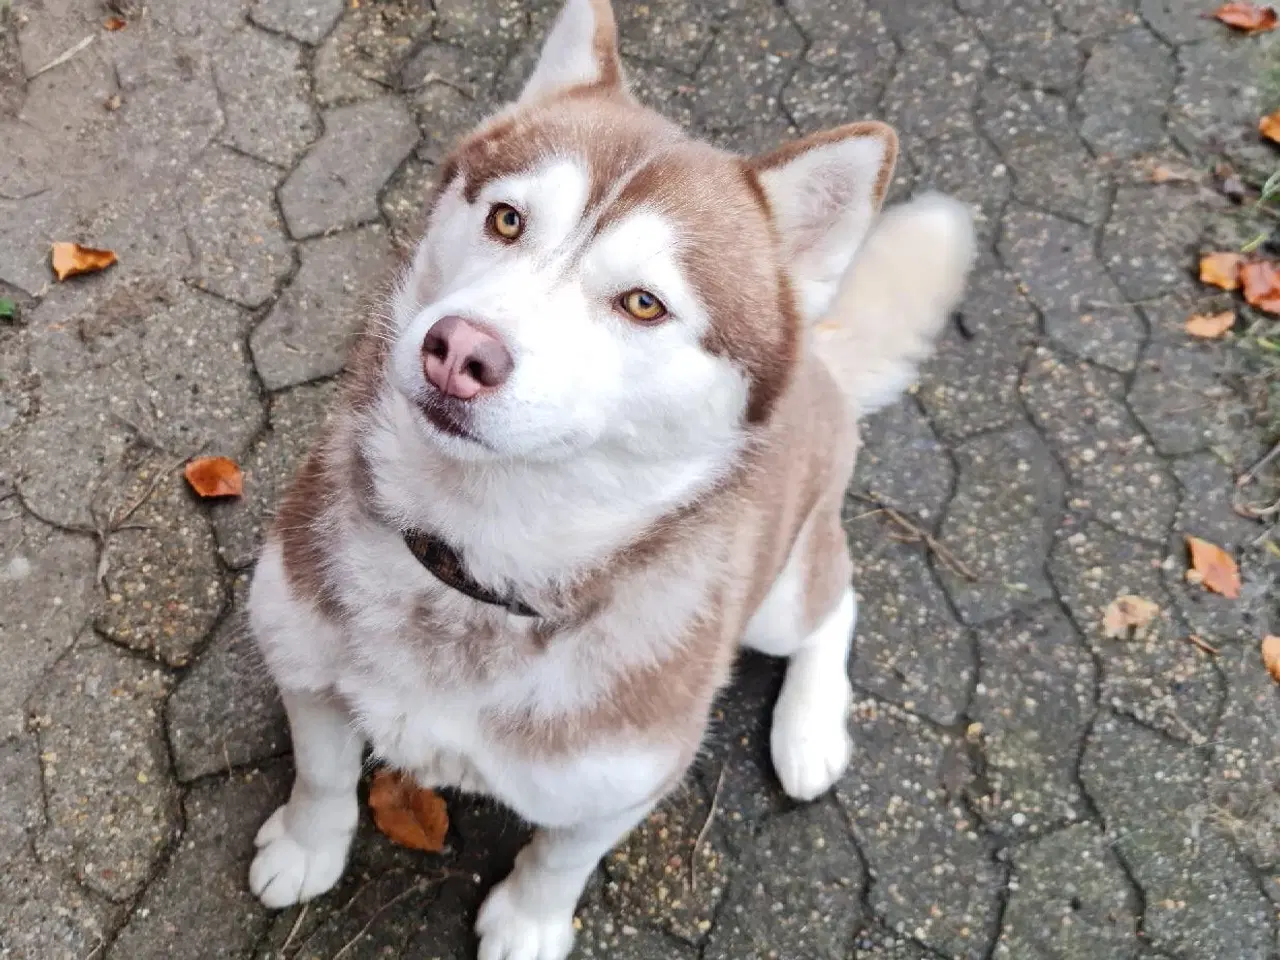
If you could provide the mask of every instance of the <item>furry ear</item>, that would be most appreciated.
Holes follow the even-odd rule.
[[[804,317],[811,322],[824,313],[881,205],[889,186],[897,156],[897,136],[891,127],[876,121],[849,124],[794,141],[750,163],[768,200],[780,236]]]
[[[518,99],[522,102],[547,96],[571,87],[592,84],[622,88],[621,62],[617,46],[616,24],[609,0],[566,0],[545,41],[537,65]]]

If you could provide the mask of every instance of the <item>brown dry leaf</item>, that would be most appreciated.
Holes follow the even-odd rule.
[[[1239,598],[1241,583],[1236,562],[1227,552],[1217,545],[1187,534],[1186,541],[1190,552],[1192,568],[1188,573],[1188,579],[1200,583],[1207,589],[1232,599]]]
[[[1212,15],[1215,19],[1236,29],[1249,33],[1268,31],[1276,28],[1278,20],[1277,13],[1272,7],[1246,2],[1229,2],[1219,7]]]
[[[1198,178],[1197,172],[1192,170],[1178,168],[1163,164],[1157,164],[1150,171],[1149,178],[1152,183],[1157,184],[1173,183],[1177,184],[1186,183],[1194,183]]]
[[[127,22],[124,18],[117,16],[113,16],[106,19],[103,25],[106,30],[113,32],[121,30],[127,26]]]
[[[1280,314],[1280,272],[1275,263],[1268,261],[1257,261],[1243,264],[1240,273],[1240,279],[1246,301],[1258,309],[1275,314]]]
[[[1103,618],[1103,630],[1106,637],[1112,639],[1142,638],[1146,634],[1148,626],[1161,610],[1156,603],[1136,595],[1122,595],[1115,598],[1106,608]]]
[[[1213,314],[1197,314],[1188,318],[1185,324],[1185,330],[1191,336],[1204,339],[1216,339],[1222,337],[1233,325],[1235,321],[1235,315],[1234,311],[1229,310]]]
[[[1227,290],[1236,290],[1240,284],[1240,271],[1245,259],[1242,254],[1230,252],[1217,252],[1207,254],[1201,257],[1199,267],[1199,277],[1201,282]]]
[[[63,281],[69,277],[87,273],[99,272],[116,263],[117,257],[114,251],[84,247],[74,243],[59,242],[52,245],[51,256],[51,263],[58,281]]]
[[[1260,133],[1269,140],[1280,143],[1280,109],[1260,118],[1258,126]]]
[[[237,496],[243,495],[243,474],[235,461],[225,457],[198,457],[185,464],[184,475],[192,488],[202,499]]]
[[[395,771],[383,769],[376,773],[370,788],[368,801],[378,830],[399,845],[428,852],[442,852],[449,825],[447,808],[443,799],[432,791],[420,788],[409,778]]]
[[[1275,682],[1280,683],[1280,636],[1268,635],[1263,638],[1261,646],[1262,661]]]

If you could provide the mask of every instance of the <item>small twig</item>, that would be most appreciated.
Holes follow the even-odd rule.
[[[1280,442],[1277,442],[1266,455],[1242,475],[1236,482],[1236,487],[1242,487],[1250,483],[1264,467],[1278,456],[1280,456]]]
[[[722,766],[707,816],[694,842],[690,858],[690,892],[696,891],[697,862],[698,852],[706,838],[717,810],[727,771],[727,763]]]
[[[27,77],[28,80],[32,80],[41,75],[69,61],[90,45],[95,40],[95,35],[91,34],[43,66]]]
[[[980,579],[974,571],[927,531],[908,520],[901,512],[874,496],[863,494],[853,493],[856,498],[873,504],[896,524],[910,535],[910,539],[904,542],[922,542],[951,570],[971,582],[976,582]]]
[[[283,958],[299,931],[309,911],[310,903],[308,902],[303,904],[287,937],[280,949],[280,955]]]
[[[179,458],[156,474],[141,496],[134,500],[124,511],[111,521],[108,531],[110,533],[118,531],[127,520],[142,506],[146,503],[161,483],[179,467],[192,458],[196,454],[188,454]]]
[[[426,881],[420,880],[397,894],[376,910],[363,927],[333,955],[332,960],[339,960],[348,953],[371,928],[380,917],[393,906],[413,893],[419,892],[424,888]]]
[[[1198,636],[1194,634],[1190,634],[1187,638],[1188,642],[1204,652],[1214,656],[1220,655],[1220,649],[1208,643]]]

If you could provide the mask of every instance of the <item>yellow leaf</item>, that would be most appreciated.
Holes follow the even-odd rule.
[[[1204,255],[1201,259],[1199,266],[1199,277],[1202,282],[1226,290],[1236,290],[1240,283],[1240,270],[1244,260],[1243,254],[1229,252],[1215,252]]]

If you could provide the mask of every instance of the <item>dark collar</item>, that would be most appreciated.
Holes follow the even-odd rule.
[[[515,597],[504,597],[475,581],[468,573],[459,554],[440,538],[422,531],[410,531],[402,534],[404,542],[412,554],[429,572],[446,585],[478,602],[505,608],[513,615],[532,617],[541,617],[534,609]]]

